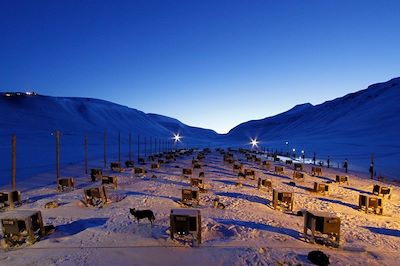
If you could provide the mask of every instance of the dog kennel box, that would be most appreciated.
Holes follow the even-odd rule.
[[[145,165],[146,163],[144,158],[138,158],[138,163],[142,165]]]
[[[170,235],[171,239],[175,239],[176,235],[180,236],[184,236],[193,235],[196,239],[198,244],[201,244],[202,240],[201,235],[201,215],[200,210],[196,209],[172,209],[170,215]]]
[[[151,169],[159,169],[160,168],[160,164],[158,163],[152,163],[151,165]]]
[[[237,172],[242,170],[243,166],[242,164],[234,163],[232,167],[234,172]]]
[[[189,168],[183,168],[182,171],[182,175],[185,176],[189,176],[193,175],[193,170]]]
[[[272,181],[269,179],[265,179],[259,178],[258,181],[258,188],[259,190],[263,188],[267,188],[269,192],[270,189],[272,189]]]
[[[134,174],[137,175],[143,175],[147,172],[146,171],[143,167],[135,167],[134,170]]]
[[[121,164],[120,162],[111,162],[110,165],[111,170],[113,171],[120,172],[122,171]]]
[[[204,188],[204,180],[201,178],[191,178],[190,181],[191,186],[194,187]]]
[[[256,176],[255,170],[248,169],[244,169],[244,173],[246,178],[248,177],[254,180],[255,180]]]
[[[167,154],[165,157],[167,161],[175,161],[175,156],[171,154]]]
[[[126,168],[134,168],[134,161],[132,160],[128,160],[124,162],[126,163],[125,164]]]
[[[201,163],[197,163],[193,164],[193,169],[201,169],[202,167]]]
[[[102,175],[102,169],[96,168],[92,168],[90,172],[91,180],[92,182],[96,182],[94,181],[101,179]]]
[[[311,174],[314,176],[321,176],[322,174],[322,169],[319,167],[312,167]]]
[[[292,165],[293,163],[293,161],[291,160],[286,160],[285,163],[287,165]]]
[[[304,216],[304,236],[309,239],[308,230],[312,231],[311,232],[311,238],[312,242],[315,242],[315,231],[324,235],[328,235],[328,238],[338,245],[340,241],[340,226],[341,222],[340,218],[333,214],[328,212],[312,211],[305,211]]]
[[[264,161],[263,160],[262,165],[266,170],[269,170],[271,165],[270,162],[266,161]]]
[[[293,174],[293,179],[296,180],[303,181],[305,180],[304,175],[305,174],[300,172],[294,171]]]
[[[70,177],[72,178],[64,178],[58,179],[57,190],[60,191],[73,190],[75,185],[74,178]]]
[[[87,205],[94,206],[98,206],[104,204],[106,204],[108,200],[107,192],[105,186],[99,186],[101,187],[96,187],[85,189],[84,190],[84,200],[86,204]]]
[[[233,159],[233,157],[227,154],[224,154],[223,157],[223,161],[226,162],[231,159]]]
[[[1,216],[1,224],[3,235],[5,247],[12,246],[23,243],[32,244],[36,242],[39,238],[45,235],[45,228],[43,224],[42,216],[40,211],[30,210],[18,210],[14,211],[8,212]]]
[[[295,171],[303,171],[303,165],[300,163],[294,163],[293,166]]]
[[[329,184],[325,183],[314,182],[313,192],[320,193],[328,193],[329,191]]]
[[[279,205],[280,209],[281,208],[292,211],[293,209],[293,205],[294,197],[293,192],[286,192],[280,191],[273,189],[273,197],[272,201],[274,209],[277,209]]]
[[[21,196],[21,192],[17,190],[13,190],[15,191],[1,192],[0,193],[0,204],[4,207],[8,207],[13,208],[16,206],[21,204],[22,203]]]
[[[182,203],[189,205],[195,203],[199,204],[199,191],[194,189],[182,189]]]
[[[365,211],[365,213],[369,213],[370,212],[381,215],[383,214],[383,199],[384,198],[373,195],[369,195],[361,194],[359,196],[359,209]]]
[[[280,166],[275,166],[275,168],[274,172],[277,174],[282,174],[283,176],[284,172],[284,167]]]
[[[384,197],[385,196],[387,195],[390,200],[391,194],[391,189],[392,191],[391,187],[383,186],[375,184],[373,188],[373,194]]]
[[[117,177],[113,176],[102,176],[101,183],[103,185],[112,185],[112,186],[115,190],[117,187]]]
[[[336,182],[340,184],[341,183],[347,183],[348,185],[349,180],[349,176],[345,175],[336,175]]]

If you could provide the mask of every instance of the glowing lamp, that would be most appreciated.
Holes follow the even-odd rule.
[[[258,142],[257,138],[253,138],[255,139],[251,139],[250,145],[251,143],[252,147],[252,148],[257,147],[258,147],[259,140]]]
[[[176,142],[180,142],[182,137],[182,135],[181,137],[179,133],[175,134],[174,134],[173,138],[175,142],[176,144]]]

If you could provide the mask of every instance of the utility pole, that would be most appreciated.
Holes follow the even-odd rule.
[[[129,160],[132,160],[131,151],[131,133],[129,133]]]
[[[85,173],[87,176],[88,172],[88,137],[86,134],[84,138],[84,142],[85,158]]]
[[[149,155],[152,155],[152,137],[150,137],[149,145],[150,145]]]
[[[56,173],[57,185],[58,185],[60,177],[60,133],[58,129],[56,131]]]
[[[118,134],[118,162],[121,162],[121,136],[119,131]]]
[[[370,169],[369,170],[371,179],[373,179],[374,175],[374,155],[372,152],[371,157]]]
[[[146,145],[147,139],[148,138],[144,137],[144,156],[146,159],[147,155],[147,146]]]
[[[137,139],[138,143],[138,147],[137,145],[138,154],[137,156],[138,158],[138,162],[139,164],[140,152],[140,138],[139,134]]]
[[[12,183],[12,189],[13,191],[16,190],[16,136],[14,133],[12,136],[12,170],[12,180],[11,185]]]
[[[106,151],[107,151],[106,146],[106,129],[104,129],[104,168],[108,167],[107,166],[107,162]]]

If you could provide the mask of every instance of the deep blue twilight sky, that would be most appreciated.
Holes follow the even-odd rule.
[[[300,103],[309,102],[316,104],[362,89],[373,83],[385,81],[400,75],[400,1],[337,0],[333,1],[307,0],[277,1],[202,1],[154,1],[150,0],[136,1],[83,1],[0,0],[0,91],[15,90],[34,90],[41,94],[56,96],[78,96],[104,99],[144,111],[172,116],[187,124],[214,129],[219,132],[225,132],[239,123],[280,113]]]

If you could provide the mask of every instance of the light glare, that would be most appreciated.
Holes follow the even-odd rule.
[[[257,138],[253,138],[255,139],[251,139],[250,145],[251,143],[252,147],[252,148],[257,147],[258,147],[259,140],[258,142]]]

